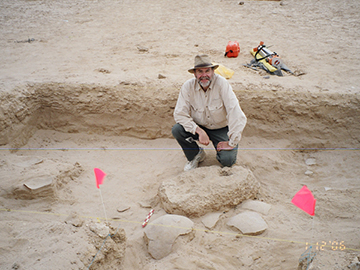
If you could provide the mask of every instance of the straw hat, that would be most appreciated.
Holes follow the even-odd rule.
[[[208,68],[210,67],[215,69],[219,67],[219,65],[213,65],[208,55],[198,55],[196,56],[195,57],[195,61],[194,68],[188,70],[188,72],[193,73],[195,72],[195,69],[204,68]]]

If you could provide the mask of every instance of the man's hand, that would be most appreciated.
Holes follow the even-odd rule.
[[[222,141],[218,143],[217,147],[217,151],[226,150],[231,150],[235,148],[230,146],[228,141]]]
[[[207,146],[210,142],[209,138],[207,134],[204,130],[199,127],[197,127],[196,130],[196,132],[199,136],[199,143],[200,143]]]

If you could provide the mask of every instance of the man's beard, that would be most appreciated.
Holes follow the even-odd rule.
[[[211,83],[211,77],[207,76],[202,76],[204,77],[200,77],[198,80],[198,83],[204,88],[208,87]],[[202,83],[204,82],[200,81],[204,79],[208,80],[206,81],[208,82]]]

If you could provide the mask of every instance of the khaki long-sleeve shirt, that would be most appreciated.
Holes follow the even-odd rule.
[[[219,129],[228,126],[229,130],[228,134],[229,138],[229,145],[235,147],[240,141],[242,132],[246,124],[247,119],[240,107],[239,102],[228,81],[218,74],[214,74],[213,80],[205,93],[197,82],[195,78],[190,79],[183,84],[177,102],[174,113],[174,117],[175,121],[183,126],[186,131],[195,134],[196,128],[200,125],[210,129]]]

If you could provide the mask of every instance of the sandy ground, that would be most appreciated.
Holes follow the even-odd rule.
[[[297,269],[298,261],[309,242],[318,250],[316,269],[344,269],[360,255],[359,122],[360,60],[356,53],[360,45],[358,12],[360,4],[357,0],[335,1],[246,1],[240,6],[237,1],[129,1],[83,1],[17,1],[3,0],[0,4],[1,46],[0,81],[0,169],[0,225],[0,269],[87,269],[99,247],[94,245],[87,229],[93,223],[104,222],[105,216],[99,191],[96,187],[92,168],[99,167],[108,174],[101,190],[108,222],[114,227],[124,229],[127,238],[125,255],[121,266],[104,256],[94,269]],[[238,232],[226,226],[227,219],[242,211],[237,207],[225,213],[212,232],[207,232],[199,217],[195,219],[195,238],[179,238],[170,255],[160,260],[155,260],[148,254],[141,225],[152,206],[155,210],[152,220],[165,214],[155,199],[159,184],[182,173],[185,159],[175,140],[171,138],[172,113],[181,84],[192,75],[186,71],[193,66],[194,55],[207,52],[214,61],[235,71],[230,81],[249,120],[242,139],[236,165],[250,168],[262,186],[258,199],[272,205],[270,213],[263,217],[270,229],[258,237],[237,237]],[[250,50],[262,40],[280,55],[289,68],[304,75],[263,78],[268,74],[243,67],[251,60]],[[291,199],[302,185],[307,185],[317,200],[314,219],[291,204]],[[57,181],[55,193],[36,194],[31,198],[22,191],[23,183],[41,176],[53,178]],[[238,58],[223,58],[228,40],[238,40],[242,49]],[[218,166],[213,148],[206,148],[207,158],[201,166]],[[76,227],[67,222],[69,214],[81,219],[80,226]],[[312,166],[306,163],[309,159],[316,160]]]

